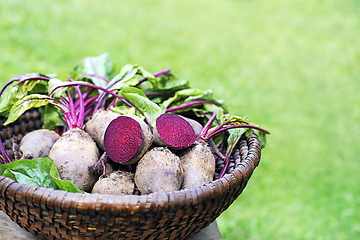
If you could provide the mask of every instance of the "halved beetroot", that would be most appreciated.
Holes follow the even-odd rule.
[[[181,149],[189,147],[195,142],[196,138],[196,133],[194,129],[190,123],[183,117],[178,115],[172,114],[163,114],[157,118],[156,123],[156,127],[154,130],[154,141],[157,145],[162,146],[166,146],[175,149]]]
[[[115,162],[123,164],[132,164],[138,161],[145,153],[152,144],[152,135],[150,130],[143,120],[138,117],[134,115],[122,115],[110,122],[105,132],[104,139],[104,147],[107,154],[110,159]]]

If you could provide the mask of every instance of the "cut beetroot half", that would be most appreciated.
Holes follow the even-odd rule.
[[[156,125],[156,129],[157,133],[163,142],[172,147],[179,149],[190,147],[194,143],[196,139],[196,134],[191,124],[182,117],[178,115],[172,114],[163,114],[157,118]]]
[[[104,147],[107,154],[110,159],[115,162],[120,163],[124,163],[130,160],[135,156],[139,149],[143,141],[142,134],[142,130],[140,125],[137,121],[132,118],[125,116],[120,116],[112,121],[108,126],[105,132],[104,139]]]

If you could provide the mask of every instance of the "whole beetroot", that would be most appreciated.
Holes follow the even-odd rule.
[[[183,169],[181,165],[179,157],[172,153],[168,148],[164,147],[155,147],[146,153],[141,159],[138,163],[136,168],[135,175],[135,183],[142,195],[143,194],[149,194],[155,192],[165,192],[179,190],[183,181],[184,176]]]
[[[93,186],[100,175],[89,173],[88,168],[97,162],[100,156],[96,144],[89,134],[79,128],[75,128],[69,130],[62,135],[59,140],[55,142],[49,153],[49,157],[53,160],[58,170],[62,180],[68,180],[72,182],[80,189],[87,192],[91,192]]]
[[[91,193],[113,194],[118,195],[129,195],[133,194],[135,187],[134,178],[134,174],[129,172],[120,171],[116,171],[103,176],[101,176],[97,182],[95,184]]]
[[[183,151],[180,155],[180,159],[182,166],[184,170],[184,180],[182,185],[182,189],[198,187],[209,182],[213,181],[214,176],[215,172],[215,159],[210,147],[205,142],[201,143],[197,142],[196,144],[189,148]]]
[[[60,137],[58,134],[53,131],[52,131],[45,129],[39,129],[31,132],[30,132],[23,137],[20,143],[19,150],[21,159],[31,159],[48,157],[49,152],[53,145]]]

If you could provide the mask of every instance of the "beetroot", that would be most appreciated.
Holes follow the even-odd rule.
[[[210,182],[213,180],[215,172],[215,159],[210,147],[206,142],[198,141],[192,147],[185,150],[180,154],[180,158],[181,162],[184,172],[184,180],[182,185],[182,189],[198,187],[202,185]]]
[[[115,162],[122,164],[132,164],[138,161],[145,153],[152,144],[152,136],[151,132],[149,128],[142,119],[134,115],[123,115],[111,121],[107,128],[105,132],[104,139],[104,147],[107,154],[110,159]]]
[[[178,115],[172,114],[163,114],[157,118],[156,122],[156,126],[154,129],[154,141],[157,145],[162,146],[166,146],[172,149],[183,149],[191,146],[195,142],[197,134],[194,129],[194,128],[187,118]],[[196,121],[191,120],[192,123]]]
[[[110,173],[109,173],[104,176],[101,176],[94,186],[91,193],[111,194],[120,195],[129,195],[133,194],[135,187],[134,178],[134,174],[129,172],[119,171],[115,171]]]
[[[209,121],[205,125],[203,129],[196,139],[196,143],[192,147],[187,149],[180,153],[181,162],[184,172],[184,179],[182,188],[193,188],[201,186],[212,181],[214,177],[216,161],[212,152],[212,148],[214,148],[214,152],[219,152],[215,144],[211,144],[211,138],[216,135],[226,130],[238,128],[249,128],[256,129],[265,133],[269,133],[267,131],[256,126],[250,125],[243,121],[243,120],[233,116],[224,119],[222,123],[215,127],[211,127],[216,117],[216,112],[208,112],[213,114]],[[218,155],[224,158],[224,167],[218,177],[222,177],[225,173],[233,150],[241,136],[245,132],[237,132],[235,131],[227,138],[229,146],[224,157],[221,153]]]
[[[88,133],[79,128],[75,128],[69,130],[62,135],[59,140],[55,142],[50,151],[49,156],[54,162],[58,170],[62,180],[68,180],[72,182],[80,189],[87,192],[91,192],[93,186],[96,182],[99,176],[95,174],[89,174],[88,167],[96,163],[100,156],[95,142]]]
[[[196,137],[200,135],[201,131],[203,130],[203,126],[200,123],[193,119],[182,116],[180,116],[184,119],[191,125],[194,130]]]
[[[31,159],[48,157],[49,152],[53,145],[60,137],[58,134],[53,131],[52,131],[45,129],[38,129],[27,134],[23,137],[20,143],[19,152],[20,150],[21,159]]]
[[[110,110],[98,110],[85,125],[85,131],[90,134],[90,135],[97,144],[98,145],[100,149],[104,150],[104,144],[103,142],[104,136],[106,129],[110,122],[121,115]]]
[[[180,189],[182,183],[184,178],[184,174],[179,157],[173,153],[166,147],[154,147],[145,154],[140,160],[137,165],[135,173],[135,183],[142,195],[157,192],[161,192],[176,191]]]

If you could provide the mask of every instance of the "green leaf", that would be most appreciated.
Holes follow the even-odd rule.
[[[145,94],[140,90],[136,88],[133,88],[130,87],[126,88],[122,88],[119,95],[125,99],[144,115],[147,120],[151,126],[153,128],[154,128],[156,123],[156,119],[162,114],[165,113],[165,108],[160,106],[153,102],[145,96]]]
[[[143,91],[135,87],[122,87],[121,89],[121,93],[124,94],[129,94],[127,93],[136,94],[143,97],[147,98]]]
[[[58,98],[62,96],[65,92],[66,90],[70,88],[71,87],[60,87],[68,83],[69,82],[64,82],[61,80],[55,78],[51,78],[48,85],[48,93],[51,97]],[[57,89],[53,92],[53,91],[56,87]],[[58,86],[59,88],[57,88]],[[50,94],[51,93],[53,94]]]
[[[79,81],[65,82],[58,79],[50,79],[49,84],[48,90],[48,94],[50,97],[57,98],[57,99],[64,95],[66,91],[75,86],[79,86],[84,85],[91,87],[95,86],[94,85],[86,82],[84,81]],[[68,85],[71,84],[70,86]]]
[[[190,88],[189,81],[181,79],[179,79],[172,75],[163,75],[159,77],[159,87],[155,89],[156,88],[150,87],[152,88],[147,88],[140,86],[144,93],[151,95],[160,96],[164,96],[169,95],[178,91]]]
[[[137,85],[139,82],[140,81],[136,78],[127,78],[129,79],[125,79],[121,81],[116,82],[110,89],[113,90],[118,90],[122,88],[123,87],[129,87]]]
[[[29,73],[27,74],[23,74],[16,77],[9,81],[13,81],[5,90],[2,95],[0,99],[0,115],[4,115],[9,112],[13,104],[17,102],[20,99],[27,95],[32,94],[46,92],[47,88],[47,81],[41,80],[31,80],[22,82],[19,84],[19,80],[24,80],[28,78],[39,77],[43,75],[36,73]]]
[[[234,129],[229,129],[228,131],[230,134],[228,138],[227,139],[228,144],[227,148],[227,152],[229,151],[232,144],[236,145],[240,139],[240,137],[249,129],[241,128],[238,128]]]
[[[111,110],[118,113],[122,115],[130,114],[135,115],[139,115],[135,113],[137,112],[136,111],[135,107],[121,106],[113,106],[112,105]]]
[[[19,183],[29,185],[41,187],[52,188],[56,190],[61,190],[78,193],[84,193],[80,190],[70,181],[65,181],[60,179],[60,175],[53,161],[49,158],[37,158],[39,159],[25,160],[18,160],[10,163],[4,164],[0,166],[0,175],[11,178]]]
[[[121,70],[120,73],[115,76],[110,82],[108,85],[112,85],[118,82],[125,81],[127,81],[134,78],[138,71],[137,66],[137,65],[126,64]],[[117,89],[119,88],[115,88],[113,89]]]
[[[48,104],[52,104],[59,108],[60,108],[64,107],[62,106],[53,99],[45,95],[36,94],[32,94],[32,95],[25,96],[25,97],[17,101],[12,107],[10,111],[9,116],[4,125],[7,125],[15,121],[26,111],[32,108],[36,108],[47,105]]]
[[[215,112],[216,114],[216,118],[215,123],[220,124],[224,119],[224,109],[221,107],[217,106],[213,104],[210,104],[206,103],[205,105],[204,103],[204,108],[205,112]],[[206,118],[207,116],[209,120],[211,116],[210,115],[206,115]]]
[[[15,82],[6,88],[6,89],[3,93],[0,99],[0,115],[3,115],[8,114],[13,104],[20,99],[21,99],[22,96],[18,96],[18,91],[19,93],[18,86],[14,85],[17,83]]]
[[[159,83],[158,79],[153,76],[153,75],[137,64],[131,65],[132,64],[127,64],[121,69],[120,73],[113,78],[108,85],[108,86],[112,86],[111,89],[119,89],[123,86],[134,86],[138,84],[140,79],[138,78],[145,78],[151,83],[153,88],[159,88]]]
[[[265,148],[266,144],[266,134],[263,132],[256,129],[243,128],[240,128],[236,129],[230,129],[227,131],[231,134],[236,135],[241,135],[245,134],[246,136],[252,132],[256,132],[255,133],[258,137],[260,142],[261,148]],[[227,125],[232,125],[239,124],[239,122],[246,122],[247,124],[255,126],[260,127],[256,122],[246,117],[241,117],[233,115],[228,114],[224,114],[224,119],[226,119],[234,121],[238,121],[238,122],[233,123]]]
[[[36,186],[48,186],[48,188],[53,188],[56,186],[52,184],[51,183],[51,178],[49,182],[49,178],[43,179],[43,182],[39,181],[41,180],[37,178],[32,178],[27,175],[22,173],[15,170],[10,169],[6,169],[3,175],[3,176],[11,178],[19,183],[27,185]]]
[[[19,77],[18,88],[18,95],[20,99],[24,96],[29,94],[46,93],[48,82],[48,80],[40,79],[30,79],[28,78],[33,78],[46,77],[46,79],[49,79],[49,77],[41,74],[39,73],[32,73],[28,74],[24,74]]]
[[[91,79],[92,83],[97,86],[104,87],[106,86],[107,82],[100,78],[99,77],[110,79],[112,74],[114,70],[114,66],[110,58],[110,54],[106,52],[98,56],[90,56],[85,58],[76,64],[71,71],[70,76],[75,80],[80,80],[84,78],[84,74],[89,74],[99,76],[98,77],[92,76],[86,76],[87,79]]]
[[[154,89],[159,89],[160,87],[160,85],[158,79],[154,77],[151,73],[147,71],[143,68],[140,66],[138,66],[138,74],[139,74],[144,78],[145,78],[150,82]]]
[[[218,104],[223,104],[223,101],[214,99],[213,95],[211,90],[202,91],[198,89],[191,88],[189,89],[185,89],[177,91],[174,95],[174,96],[168,99],[163,102],[163,104],[167,109],[170,105],[172,107],[179,106],[186,103],[193,101],[197,101],[204,100],[211,101]]]
[[[59,116],[60,116],[64,113],[54,105],[50,104],[49,104],[44,107],[43,121],[43,128],[51,130],[54,130],[56,126],[63,125],[63,123],[60,118]]]
[[[19,84],[19,89],[21,89],[22,93],[31,92],[29,91],[33,90],[38,83],[42,82],[42,80],[27,80],[29,81],[25,81]]]

